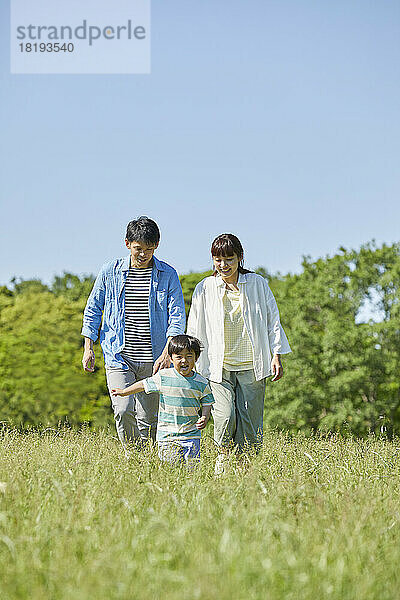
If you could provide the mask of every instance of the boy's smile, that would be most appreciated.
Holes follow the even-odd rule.
[[[190,377],[193,373],[194,368],[196,360],[195,352],[187,349],[183,349],[177,354],[172,354],[171,359],[175,369],[179,374],[185,377]]]

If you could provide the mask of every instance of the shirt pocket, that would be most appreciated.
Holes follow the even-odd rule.
[[[113,301],[117,294],[117,283],[114,278],[112,274],[107,274],[105,278],[105,299],[106,303],[109,303]]]
[[[157,300],[157,304],[162,307],[165,307],[166,305],[167,299],[167,295],[166,290],[157,290],[156,296]]]

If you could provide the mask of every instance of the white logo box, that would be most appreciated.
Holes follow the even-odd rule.
[[[21,74],[150,74],[150,0],[59,0],[11,0],[10,49],[11,73]]]

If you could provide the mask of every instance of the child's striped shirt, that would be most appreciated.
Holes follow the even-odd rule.
[[[164,441],[180,439],[197,439],[201,437],[201,432],[195,426],[203,406],[214,404],[214,399],[208,382],[204,377],[197,373],[190,377],[184,377],[173,368],[161,370],[151,377],[144,380],[144,388],[146,393],[158,391],[160,394],[157,433],[157,441]]]

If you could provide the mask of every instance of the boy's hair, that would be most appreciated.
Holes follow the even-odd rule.
[[[192,336],[182,334],[172,337],[169,343],[168,348],[168,353],[170,357],[173,354],[178,354],[185,349],[194,352],[196,360],[199,358],[202,349],[202,345],[200,341],[196,338]]]
[[[142,242],[148,245],[158,245],[160,238],[160,232],[156,222],[146,216],[140,216],[139,218],[128,223],[126,233],[126,240],[129,242]]]

